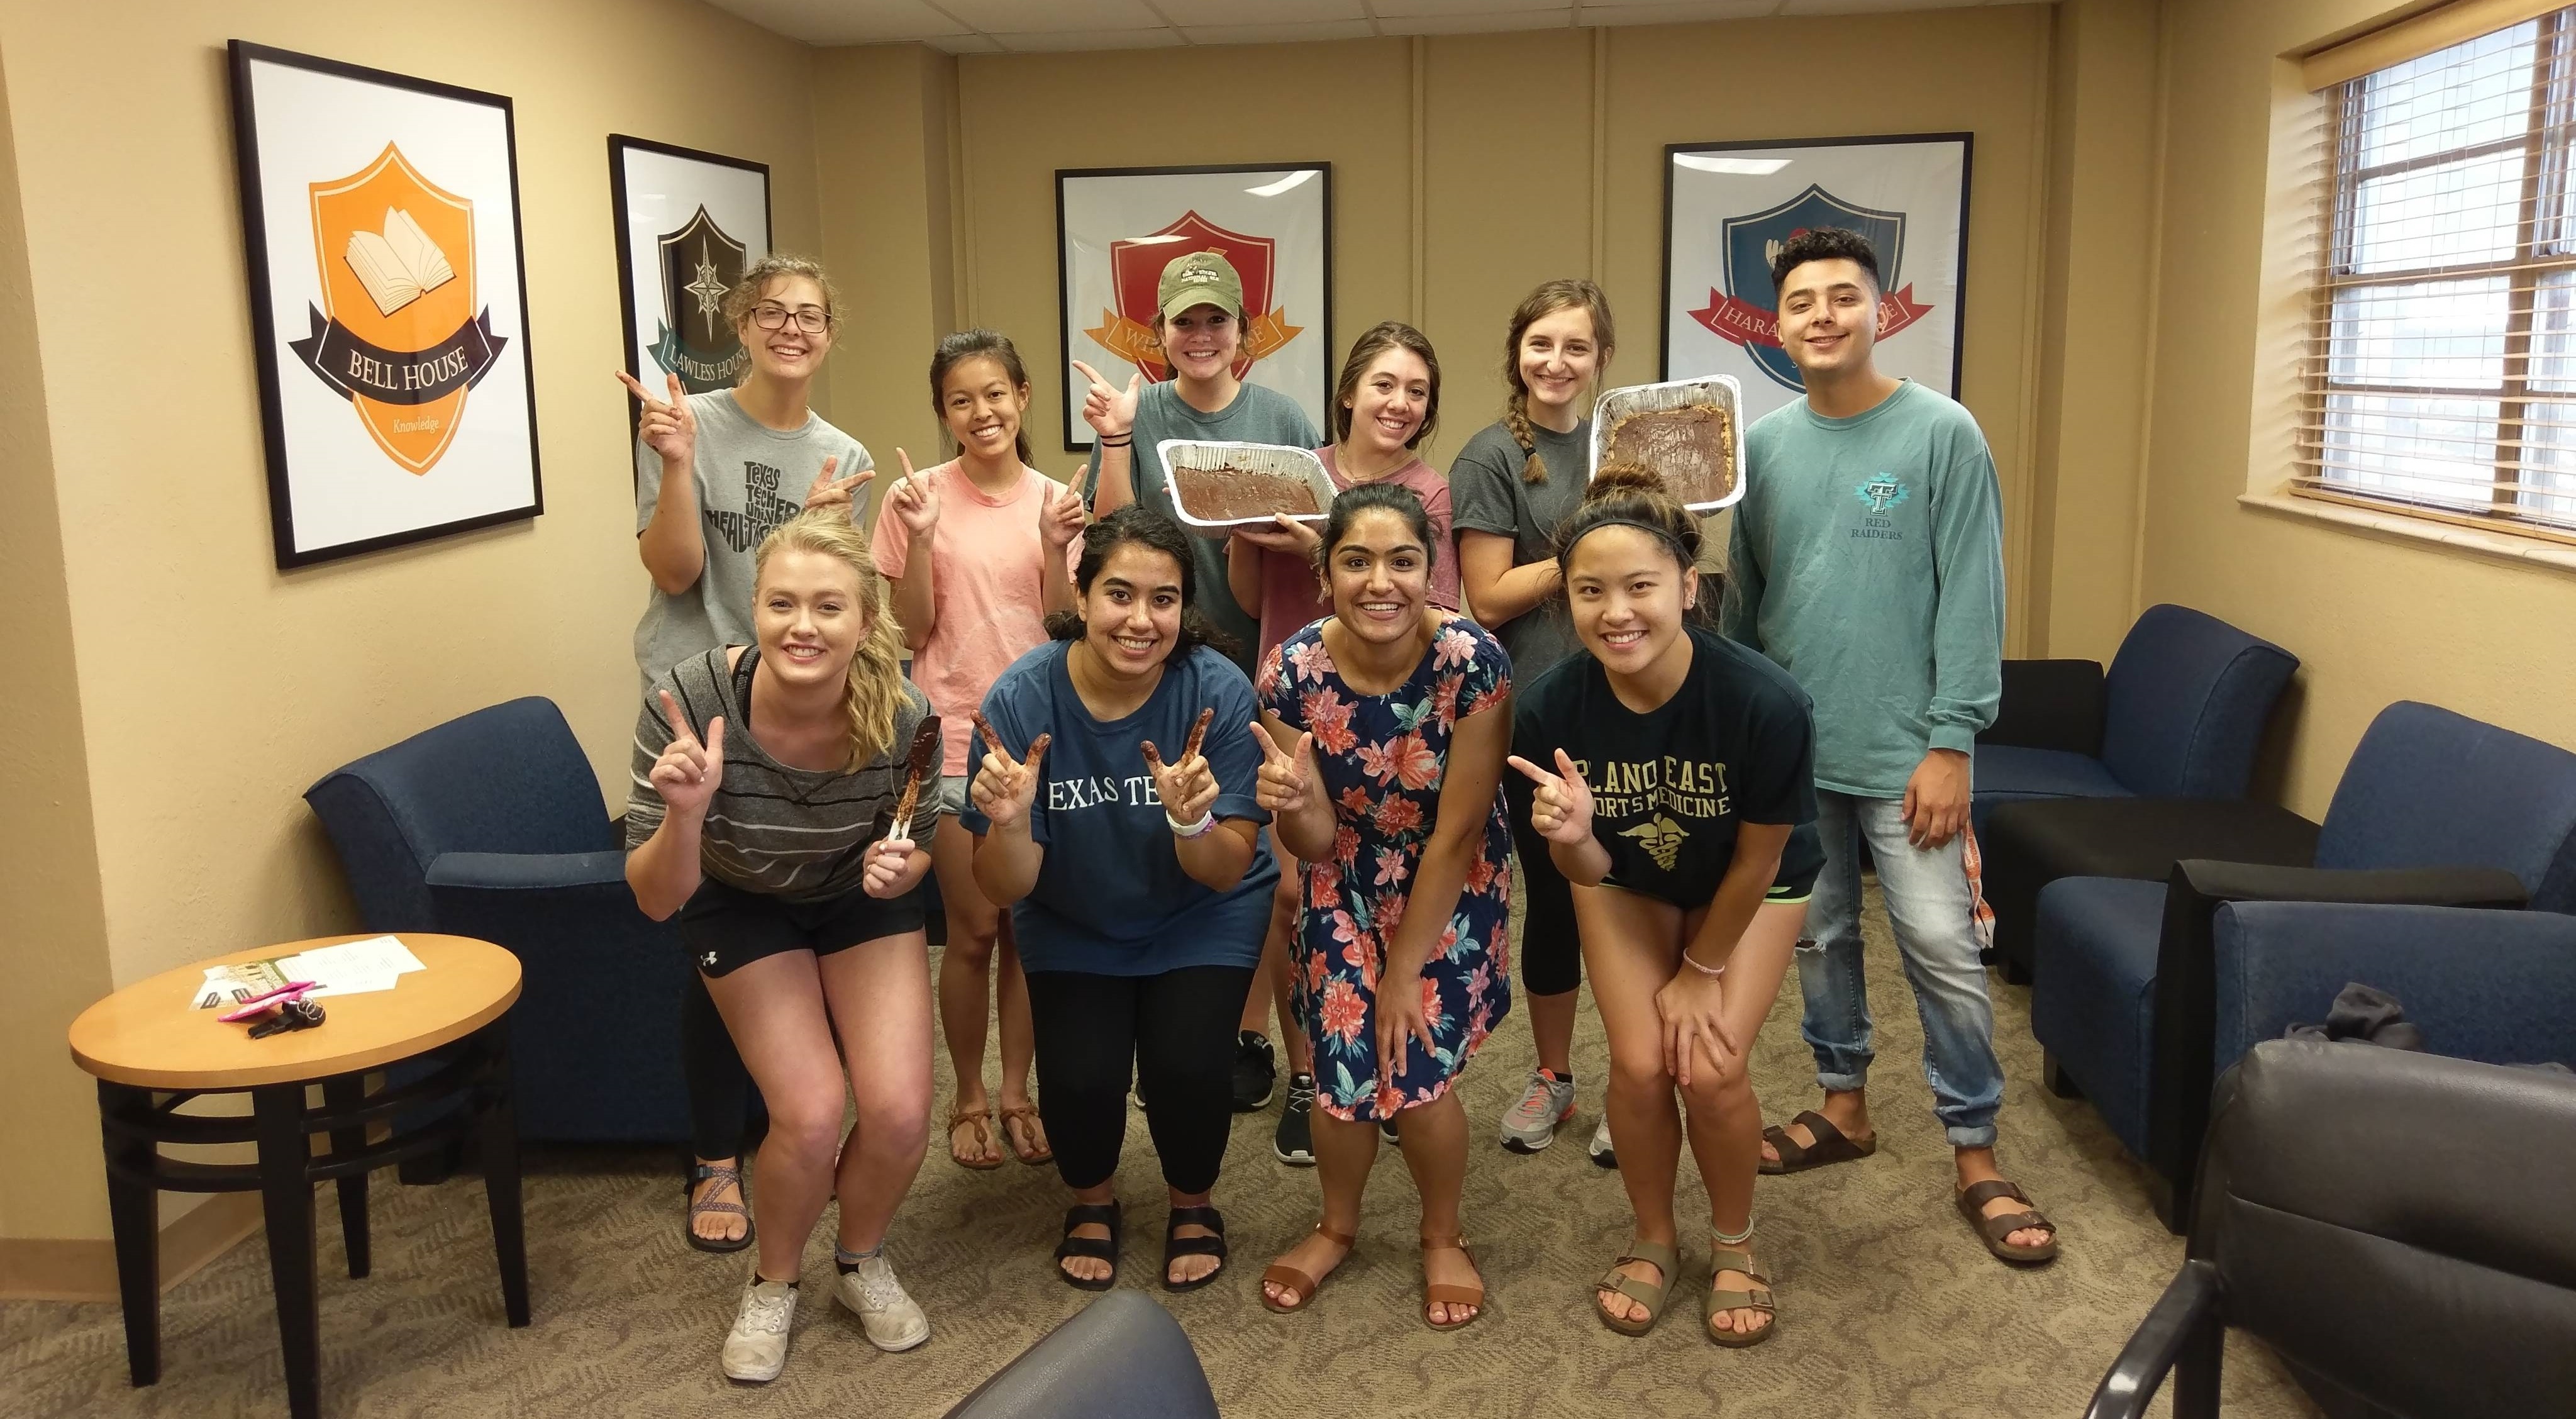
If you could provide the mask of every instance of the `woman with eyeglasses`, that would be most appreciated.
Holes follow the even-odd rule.
[[[664,398],[621,371],[618,377],[641,404],[636,483],[638,546],[654,587],[633,639],[638,668],[648,688],[675,666],[718,647],[754,643],[755,552],[770,532],[805,510],[834,507],[855,518],[855,497],[873,475],[871,455],[860,443],[811,412],[808,393],[836,335],[835,292],[821,265],[806,258],[772,254],[752,264],[723,298],[723,314],[748,355],[748,372],[736,388],[686,394],[676,373],[667,377]],[[681,1051],[691,1104],[694,1145],[683,1236],[701,1251],[738,1252],[754,1243],[738,1159],[751,1097],[751,1080],[704,987],[693,985],[684,998]]]

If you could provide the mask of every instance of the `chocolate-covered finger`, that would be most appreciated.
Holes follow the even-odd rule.
[[[1016,757],[1003,742],[988,719],[981,710],[970,711],[970,720],[987,745],[996,752],[1007,757]]]
[[[1159,774],[1165,766],[1156,745],[1150,740],[1144,740],[1141,745],[1142,754],[1149,767]]]
[[[1052,740],[1052,733],[1040,733],[1032,743],[1023,761],[1023,767],[1033,772],[1037,768]]]
[[[1213,706],[1201,710],[1188,737],[1182,758],[1184,762],[1200,756],[1205,737],[1215,714]]]

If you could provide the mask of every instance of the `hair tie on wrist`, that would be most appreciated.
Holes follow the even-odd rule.
[[[1185,840],[1194,839],[1204,835],[1216,826],[1211,808],[1194,824],[1184,824],[1166,812],[1167,823],[1176,837]]]
[[[1681,955],[1681,962],[1704,976],[1714,978],[1723,976],[1726,970],[1726,964],[1721,964],[1713,967],[1702,964],[1690,956],[1686,949]]]
[[[1130,446],[1134,440],[1131,434],[1112,438],[1103,436],[1096,440],[1104,447],[1123,447]]]

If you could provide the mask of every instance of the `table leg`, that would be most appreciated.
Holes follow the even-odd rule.
[[[104,1125],[109,1119],[140,1125],[152,1119],[152,1094],[147,1090],[100,1080],[97,1087],[102,1115],[111,1223],[132,1383],[139,1387],[156,1383],[160,1373],[157,1191],[150,1183],[119,1175],[120,1167],[134,1174],[148,1175],[157,1151],[148,1138],[126,1135]]]
[[[293,1419],[319,1419],[319,1364],[318,1281],[312,1182],[303,1083],[263,1086],[253,1090],[255,1126],[266,1230],[290,1408]]]
[[[368,1277],[372,1265],[367,1205],[369,1180],[365,1173],[338,1178],[336,1186],[349,1275],[353,1280]],[[346,1075],[325,1081],[322,1088],[326,1107],[336,1113],[364,1107],[365,1083],[362,1075]],[[334,1129],[329,1133],[332,1154],[344,1157],[363,1150],[368,1144],[364,1125]]]
[[[490,1051],[480,1144],[486,1188],[509,1326],[525,1327],[531,1322],[523,1223],[523,1203],[512,1087],[509,1018],[506,1014],[483,1032]]]

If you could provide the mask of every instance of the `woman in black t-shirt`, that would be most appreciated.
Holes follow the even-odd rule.
[[[1698,525],[1650,470],[1603,468],[1556,540],[1572,622],[1584,650],[1538,678],[1517,705],[1512,765],[1535,783],[1530,823],[1573,888],[1583,952],[1611,1047],[1608,1119],[1636,1222],[1635,1239],[1597,1284],[1593,1303],[1606,1326],[1640,1336],[1658,1319],[1680,1266],[1673,1194],[1684,1130],[1674,1087],[1688,1106],[1688,1140],[1711,1198],[1715,1244],[1704,1330],[1715,1344],[1742,1348],[1768,1339],[1776,1327],[1770,1288],[1747,1250],[1762,1121],[1746,1071],[1751,1045],[1787,971],[1822,855],[1815,830],[1810,703],[1794,681],[1765,658],[1686,620],[1697,595]]]

